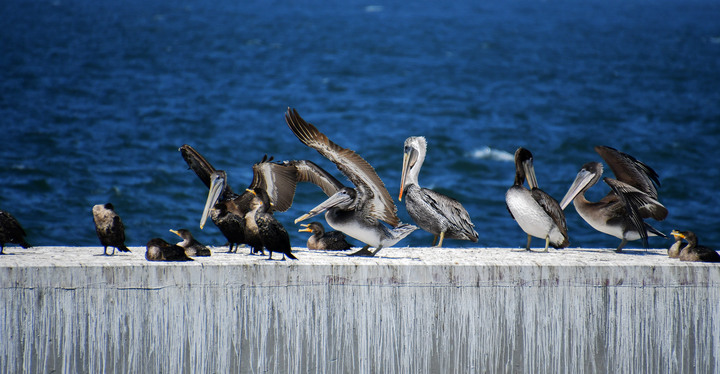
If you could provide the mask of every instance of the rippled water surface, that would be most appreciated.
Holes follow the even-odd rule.
[[[155,235],[174,240],[169,228],[190,227],[201,241],[220,246],[225,240],[213,224],[200,231],[198,225],[207,189],[187,167],[177,150],[184,143],[194,146],[218,168],[226,169],[234,190],[241,190],[251,181],[251,165],[268,153],[278,159],[311,159],[342,179],[334,165],[298,141],[285,124],[282,113],[291,106],[339,145],[355,150],[374,166],[394,198],[398,195],[404,138],[415,134],[428,137],[428,154],[419,183],[463,201],[480,235],[479,246],[522,247],[526,237],[505,209],[504,194],[515,178],[512,154],[520,145],[533,151],[540,187],[560,200],[584,162],[602,161],[592,148],[602,143],[622,150],[651,165],[661,176],[660,199],[671,211],[667,221],[651,223],[660,230],[694,229],[704,244],[720,247],[720,149],[720,4],[716,1],[524,1],[441,3],[432,1],[406,2],[310,1],[124,1],[120,2],[7,0],[0,3],[0,129],[0,206],[22,221],[34,245],[97,245],[90,209],[94,204],[112,202],[125,222],[129,245],[142,245]],[[292,209],[277,215],[291,234],[293,245],[304,246],[306,237],[291,221],[325,198],[317,187],[301,184]],[[566,210],[572,246],[615,247],[620,240],[592,230],[571,207]],[[432,236],[419,230],[397,245],[429,246]],[[610,189],[602,182],[590,190],[589,199],[599,199]],[[649,245],[662,248],[670,243],[653,237]],[[401,220],[410,221],[403,203],[398,204]],[[449,246],[472,246],[469,242],[447,241]]]

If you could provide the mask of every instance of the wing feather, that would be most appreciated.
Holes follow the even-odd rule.
[[[658,199],[657,187],[660,187],[659,176],[651,167],[629,155],[607,146],[596,146],[594,150],[602,157],[612,170],[617,180],[633,186],[656,200]]]
[[[535,200],[548,214],[559,229],[564,237],[567,238],[567,225],[564,213],[558,202],[548,194],[539,188],[537,187],[531,189],[531,194]]]
[[[327,196],[331,196],[344,187],[344,185],[322,168],[309,160],[293,160],[289,161],[284,161],[285,164],[295,167],[297,171],[297,182],[307,182],[312,183],[320,187]]]
[[[373,167],[360,156],[350,149],[343,148],[331,141],[315,127],[303,120],[295,109],[288,108],[285,117],[287,124],[299,140],[333,162],[342,173],[357,187],[359,191],[367,195],[368,212],[371,217],[382,220],[395,227],[400,223],[396,213],[397,209],[391,197],[384,184],[375,171]]]
[[[295,167],[281,163],[270,162],[271,158],[264,157],[262,161],[253,165],[253,179],[248,189],[261,188],[267,192],[270,200],[273,205],[273,209],[282,212],[286,211],[292,206],[297,182],[297,172]]]

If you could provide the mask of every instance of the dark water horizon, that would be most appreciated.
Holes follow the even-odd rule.
[[[291,106],[339,145],[353,149],[375,167],[394,199],[398,199],[403,143],[407,136],[425,135],[429,151],[419,179],[420,184],[456,198],[467,208],[480,236],[478,244],[448,239],[446,247],[524,247],[526,236],[508,214],[503,196],[514,180],[513,152],[521,146],[533,151],[538,181],[543,189],[560,201],[583,163],[602,160],[592,147],[605,144],[630,154],[654,168],[661,177],[660,200],[670,212],[666,221],[649,223],[667,234],[674,229],[695,231],[704,245],[720,246],[720,162],[720,3],[713,1],[585,1],[430,2],[206,1],[25,1],[11,0],[0,3],[0,127],[3,133],[0,151],[0,207],[19,218],[33,245],[98,246],[91,215],[92,205],[112,202],[124,221],[129,246],[141,246],[154,236],[176,241],[169,229],[188,228],[205,244],[220,245],[226,242],[215,226],[198,227],[207,189],[186,166],[177,148],[190,143],[218,168],[227,170],[232,188],[242,191],[252,179],[251,165],[267,154],[279,160],[310,159],[345,181],[334,165],[294,138],[282,115]],[[305,246],[306,237],[291,221],[326,198],[316,186],[301,184],[291,210],[276,215],[290,232],[293,246]],[[566,210],[571,247],[616,247],[620,240],[593,230],[570,206]],[[430,246],[433,235],[418,230],[396,246]],[[610,190],[602,181],[588,192],[588,199],[598,200]],[[671,241],[651,237],[650,247],[668,247]],[[401,221],[411,222],[403,203],[396,202]],[[641,248],[641,242],[631,242],[627,248]]]

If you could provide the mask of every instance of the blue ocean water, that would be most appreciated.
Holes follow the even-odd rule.
[[[425,135],[429,154],[420,175],[420,183],[461,200],[469,212],[480,235],[479,246],[523,247],[527,238],[505,209],[504,195],[514,178],[513,152],[521,145],[533,151],[539,185],[559,201],[584,163],[603,160],[592,149],[601,143],[622,150],[652,166],[661,176],[660,199],[670,211],[667,221],[650,223],[667,234],[671,229],[694,230],[705,245],[720,247],[720,146],[720,2],[712,0],[658,1],[633,0],[458,2],[345,1],[131,0],[119,2],[79,0],[32,1],[6,0],[0,4],[0,117],[0,206],[20,219],[34,245],[98,245],[91,217],[91,205],[112,201],[125,223],[129,245],[142,245],[155,236],[176,240],[169,228],[190,228],[199,240],[218,246],[225,240],[213,224],[200,231],[198,225],[207,190],[182,160],[177,147],[187,143],[197,148],[215,167],[227,170],[234,190],[241,190],[251,181],[251,165],[267,154],[279,159],[311,159],[344,180],[332,163],[298,141],[284,123],[283,114],[291,106],[339,145],[355,150],[374,166],[393,197],[399,193],[403,140],[410,135]],[[326,197],[314,185],[302,184],[290,211],[277,215],[291,234],[292,245],[305,246],[306,236],[291,222]],[[614,248],[620,240],[595,231],[570,207],[566,210],[571,246]],[[418,230],[397,245],[428,246],[433,236]],[[589,199],[600,199],[610,189],[603,182],[590,189]],[[670,241],[651,237],[651,247],[667,247]],[[397,204],[402,221],[410,221],[403,203]],[[447,241],[448,246],[475,246],[464,241]]]

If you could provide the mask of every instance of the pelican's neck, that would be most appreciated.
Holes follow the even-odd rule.
[[[516,167],[516,171],[514,185],[517,186],[522,186],[525,180],[525,176],[524,171],[523,171],[521,166],[517,166],[519,167]]]
[[[423,147],[419,147],[415,149],[418,153],[418,154],[416,163],[409,169],[407,174],[404,188],[407,188],[407,186],[414,184],[419,186],[418,177],[424,161],[426,154],[426,149]]]

